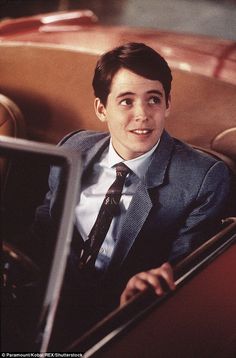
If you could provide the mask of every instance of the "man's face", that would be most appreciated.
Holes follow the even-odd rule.
[[[135,158],[149,151],[158,141],[164,129],[165,119],[169,114],[170,106],[170,99],[167,106],[166,102],[165,93],[162,84],[157,80],[150,80],[140,76],[126,69],[120,69],[115,75],[112,81],[110,93],[109,93],[106,106],[103,105],[97,97],[95,100],[95,108],[97,115],[102,122],[107,122],[114,148],[120,156],[126,160]]]

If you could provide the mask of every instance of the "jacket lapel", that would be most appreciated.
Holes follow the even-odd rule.
[[[84,153],[82,158],[83,166],[83,175],[85,170],[86,171],[94,161],[95,159],[99,157],[108,145],[109,145],[110,137],[111,136],[107,135],[106,136],[94,144],[89,150]]]
[[[131,248],[146,220],[153,205],[149,193],[149,189],[159,186],[164,183],[165,175],[170,161],[173,148],[173,139],[164,131],[160,143],[155,151],[143,182],[140,181],[136,191],[129,206],[123,226],[118,238],[117,243],[108,269],[115,269],[122,264]]]
[[[140,231],[144,223],[145,222],[152,207],[152,204],[147,188],[141,181],[138,185],[137,190],[133,197],[127,212],[126,215],[126,220],[125,220],[121,231],[119,235],[115,249],[110,264],[110,268],[112,267],[116,268],[116,267],[121,265],[125,259],[128,253]]]

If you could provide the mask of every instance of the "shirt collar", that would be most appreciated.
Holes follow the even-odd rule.
[[[131,170],[133,172],[141,179],[143,178],[145,174],[149,164],[151,157],[151,156],[159,144],[160,140],[161,139],[159,139],[155,146],[150,150],[142,155],[136,158],[129,160],[125,160],[121,157],[119,155],[115,150],[112,144],[112,141],[110,140],[109,148],[108,153],[108,165],[111,169],[115,164],[122,162],[128,166]]]

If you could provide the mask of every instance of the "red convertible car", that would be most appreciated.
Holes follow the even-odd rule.
[[[2,286],[2,352],[51,352],[51,336],[58,330],[56,318],[58,314],[63,278],[72,232],[72,220],[80,176],[80,159],[54,145],[68,132],[79,129],[91,129],[100,130],[104,128],[93,112],[93,96],[91,85],[94,67],[99,54],[115,45],[130,41],[145,42],[161,52],[171,65],[174,77],[172,113],[165,126],[171,135],[187,142],[198,150],[204,151],[225,161],[231,170],[233,190],[236,182],[236,48],[235,42],[199,36],[190,36],[145,29],[101,26],[95,15],[88,10],[48,14],[14,20],[5,20],[0,23],[0,166],[1,192],[1,235],[3,243]],[[131,302],[111,313],[90,330],[63,347],[64,352],[81,354],[85,357],[206,357],[233,358],[236,354],[236,288],[234,275],[236,258],[235,244],[236,234],[236,214],[226,219],[218,233],[174,267],[177,290],[173,293],[168,292],[162,298],[158,298],[150,291],[137,295]],[[42,274],[27,249],[20,244],[26,239],[26,230],[32,222],[35,209],[42,200],[47,189],[47,177],[51,165],[58,165],[63,173],[61,187],[64,199],[60,211],[61,221],[52,250],[47,253],[47,263]],[[232,195],[232,206],[236,199]]]

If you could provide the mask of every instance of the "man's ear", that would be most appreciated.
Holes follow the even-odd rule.
[[[95,98],[94,102],[94,106],[95,112],[100,121],[105,122],[106,120],[106,109],[105,107],[99,98]]]
[[[169,116],[171,108],[171,95],[169,94],[168,100],[166,105],[165,118],[167,118]]]

